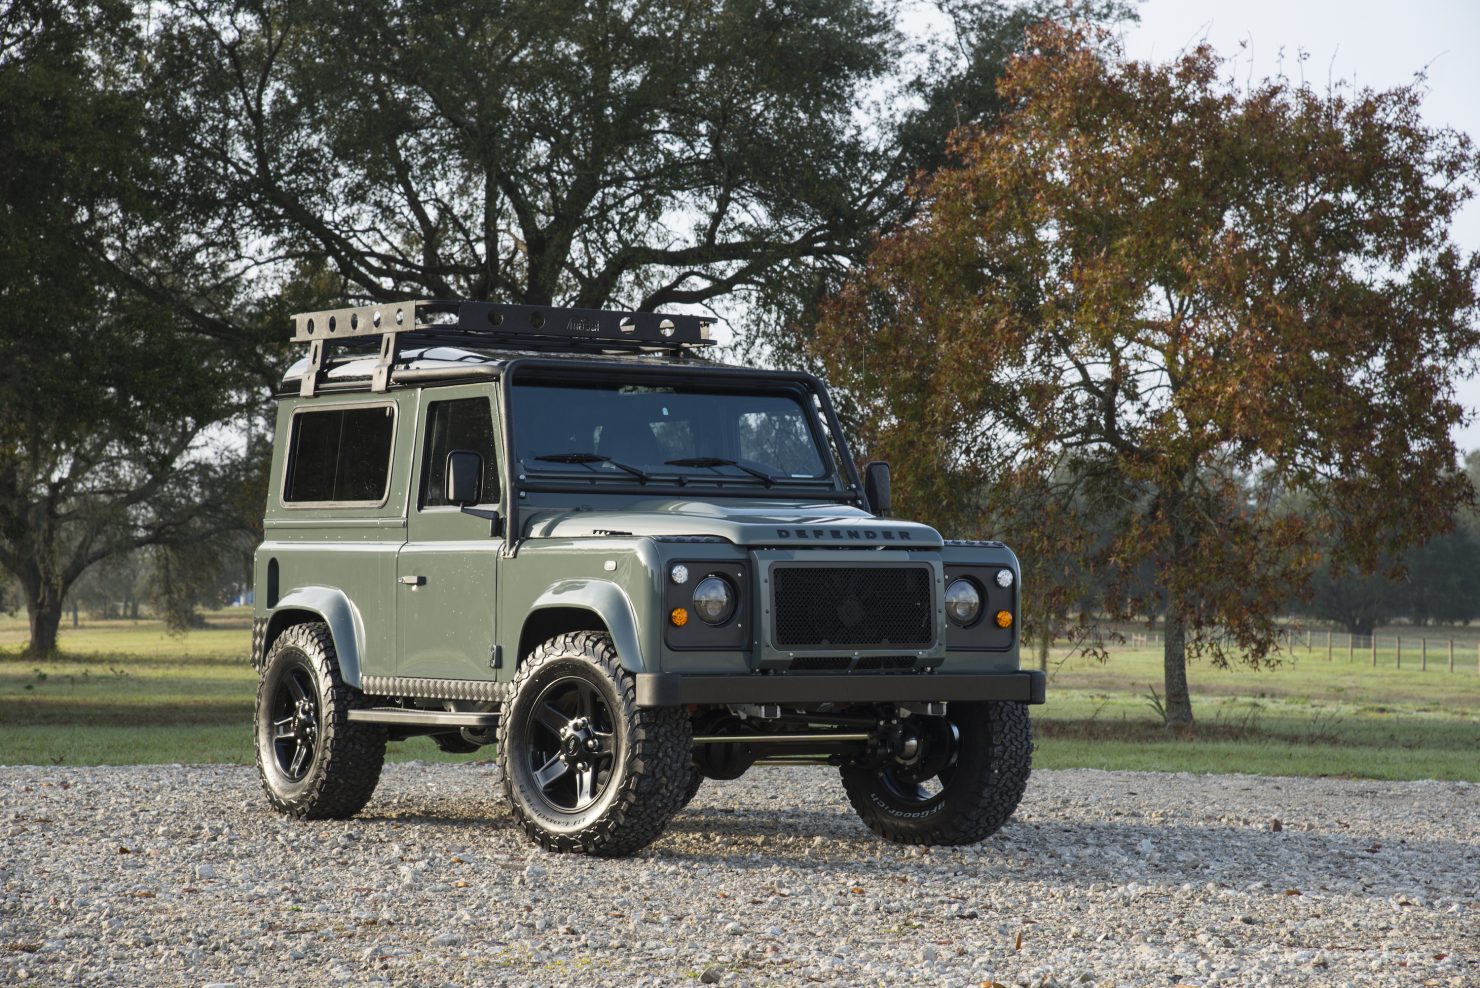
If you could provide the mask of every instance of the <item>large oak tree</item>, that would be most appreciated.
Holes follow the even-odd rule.
[[[157,183],[138,71],[142,48],[131,5],[110,0],[70,4],[25,0],[8,6],[0,18],[0,309],[6,314],[0,349],[0,566],[19,582],[30,621],[30,650],[41,654],[55,652],[64,599],[85,573],[103,561],[147,547],[181,553],[241,524],[230,510],[249,461],[237,444],[212,442],[211,428],[237,414],[253,400],[255,353],[249,349],[203,344],[194,327],[135,292],[118,274],[106,246],[121,235],[166,257],[174,218],[140,191]],[[183,296],[208,283],[207,269],[187,255],[173,266],[192,278],[175,286]]]
[[[878,0],[602,0],[353,0],[235,0],[222,4],[177,0],[157,6],[151,70],[159,81],[154,108],[163,145],[175,156],[173,202],[195,218],[194,238],[220,252],[245,243],[242,261],[331,271],[343,295],[371,299],[436,296],[650,309],[671,304],[713,304],[740,292],[782,307],[811,296],[866,253],[872,231],[895,221],[908,206],[904,182],[915,169],[937,162],[951,125],[995,113],[991,76],[1020,41],[1030,11],[1057,9],[1061,0],[1010,6],[989,0],[950,3],[958,48],[936,43],[912,59],[892,5]],[[1095,9],[1105,19],[1125,16],[1119,0],[1103,0]],[[145,265],[139,272],[167,282],[170,274]]]
[[[1242,88],[1206,46],[1162,65],[1125,61],[1076,29],[1044,27],[1007,73],[1000,92],[1010,108],[995,128],[960,134],[956,162],[919,186],[917,221],[883,241],[822,322],[816,343],[836,382],[857,401],[869,453],[897,463],[901,506],[961,531],[997,524],[1028,560],[1078,544],[1100,590],[1101,613],[1164,613],[1166,718],[1172,726],[1192,723],[1187,656],[1263,662],[1279,649],[1274,619],[1292,589],[1301,591],[1326,544],[1342,559],[1369,566],[1440,531],[1473,490],[1458,466],[1449,430],[1462,418],[1453,383],[1475,360],[1479,261],[1450,241],[1449,220],[1472,193],[1480,162],[1466,137],[1422,122],[1419,89],[1317,91],[1281,78]],[[1152,591],[1136,577],[1150,566]]]

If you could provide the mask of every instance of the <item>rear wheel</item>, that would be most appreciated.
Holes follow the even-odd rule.
[[[499,723],[498,756],[511,809],[528,836],[548,850],[615,856],[629,855],[655,840],[682,803],[691,778],[691,731],[683,708],[638,708],[633,678],[620,666],[610,637],[594,631],[560,635],[539,646],[526,660],[515,677],[513,696],[505,706]]]
[[[364,807],[373,794],[382,769],[386,740],[384,727],[348,721],[348,710],[363,702],[358,691],[342,682],[329,626],[320,622],[291,626],[278,637],[269,650],[258,687],[255,722],[256,764],[270,805],[289,816],[313,819],[348,818]]]
[[[848,797],[858,815],[876,834],[898,843],[921,845],[961,845],[979,842],[999,829],[1013,814],[1023,795],[1030,772],[1032,746],[1030,722],[1025,704],[1008,702],[952,702],[946,717],[911,716],[901,721],[889,755],[873,763],[844,765],[840,772]]]

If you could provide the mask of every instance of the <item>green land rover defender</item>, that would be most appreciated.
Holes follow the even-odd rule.
[[[494,745],[513,817],[545,849],[622,856],[651,843],[706,779],[735,779],[753,765],[834,765],[860,818],[884,839],[911,844],[964,844],[984,839],[1011,817],[1026,787],[1032,746],[1027,705],[1044,700],[1043,674],[1018,669],[1019,562],[1004,544],[945,540],[929,526],[889,518],[888,466],[870,462],[860,477],[824,386],[810,374],[721,365],[699,356],[711,328],[702,317],[420,300],[296,315],[294,340],[308,346],[280,393],[264,541],[256,555],[252,661],[260,673],[255,722],[257,766],[270,804],[297,818],[348,818],[367,804],[379,778],[387,742],[428,734],[443,751],[470,753]]]

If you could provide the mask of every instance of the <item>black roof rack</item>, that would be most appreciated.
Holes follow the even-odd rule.
[[[348,351],[378,349],[379,356],[371,382],[371,391],[385,391],[402,348],[408,344],[423,346],[444,345],[488,349],[508,349],[578,353],[666,353],[678,356],[693,348],[710,344],[711,319],[699,316],[552,307],[470,301],[412,300],[296,314],[293,341],[308,344],[308,364],[300,383],[300,395],[312,396],[318,388],[331,345]]]

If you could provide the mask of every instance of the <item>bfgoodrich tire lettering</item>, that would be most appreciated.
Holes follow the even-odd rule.
[[[656,839],[683,801],[691,776],[691,728],[682,708],[641,708],[636,705],[634,680],[619,664],[610,636],[595,631],[560,635],[535,648],[516,675],[512,697],[505,705],[498,727],[498,756],[511,811],[527,835],[547,850],[619,856],[633,853]]]
[[[348,710],[363,703],[360,693],[341,680],[331,633],[324,623],[307,623],[289,627],[271,644],[258,685],[255,724],[256,765],[268,800],[274,808],[290,816],[311,819],[350,818],[367,804],[375,789],[384,763],[386,730],[378,725],[349,722]]]
[[[934,791],[901,782],[891,766],[844,765],[840,773],[850,802],[862,820],[878,835],[897,843],[920,845],[965,845],[983,840],[1007,822],[1020,802],[1030,774],[1032,745],[1030,721],[1025,704],[1010,702],[953,702],[937,736],[951,739],[952,751],[933,780]]]

